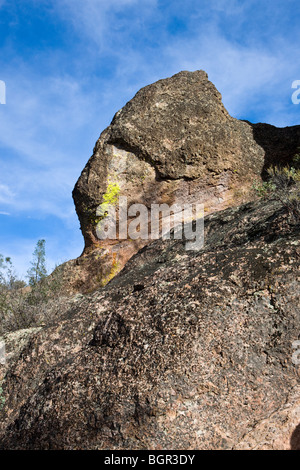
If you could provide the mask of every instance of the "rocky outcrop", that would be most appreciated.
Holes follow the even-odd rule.
[[[300,449],[300,373],[295,346],[300,337],[300,312],[299,308],[300,260],[299,220],[292,217],[283,200],[250,201],[252,182],[264,177],[269,165],[289,163],[300,145],[300,126],[281,129],[265,124],[253,124],[230,117],[222,104],[221,96],[204,72],[184,72],[144,88],[116,114],[110,126],[101,134],[92,156],[76,184],[73,195],[85,242],[83,256],[64,264],[65,292],[81,291],[89,294],[53,299],[40,314],[36,327],[7,334],[0,340],[5,342],[7,363],[0,365],[0,449],[296,449]],[[186,239],[133,240],[128,237],[102,241],[96,237],[97,207],[110,198],[109,188],[117,188],[118,195],[127,196],[129,206],[142,202],[149,210],[153,203],[177,204],[199,202],[205,205],[205,244],[195,251],[187,251]]]
[[[5,406],[2,411],[1,449],[289,449],[299,448],[300,398],[299,365],[293,363],[293,342],[299,339],[300,225],[289,219],[284,207],[277,201],[260,201],[208,215],[205,220],[205,246],[200,251],[185,251],[185,240],[157,240],[142,249],[106,287],[86,296],[77,296],[65,313],[36,332],[31,331],[21,351],[11,359],[2,387]]]
[[[142,203],[148,208],[154,203],[178,204],[196,202],[204,203],[206,213],[214,212],[249,200],[253,182],[260,179],[269,163],[287,161],[292,158],[300,144],[300,127],[280,129],[267,125],[253,124],[232,118],[222,104],[221,96],[204,71],[182,72],[170,78],[159,81],[140,90],[133,99],[116,114],[110,126],[101,134],[93,153],[74,188],[73,195],[85,242],[84,254],[78,260],[70,262],[67,270],[70,274],[68,285],[76,291],[87,292],[107,283],[147,241],[126,239],[100,241],[96,236],[97,208],[101,203],[110,183],[118,186],[121,195],[127,197],[129,207],[135,203]]]

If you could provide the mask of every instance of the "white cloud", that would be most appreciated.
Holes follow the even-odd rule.
[[[0,203],[5,204],[11,204],[15,195],[15,193],[10,189],[8,185],[0,183]]]
[[[112,39],[118,36],[124,36],[124,31],[122,31],[122,24],[121,13],[131,7],[136,6],[135,18],[142,17],[145,15],[153,14],[153,10],[157,5],[157,0],[143,0],[143,3],[139,0],[84,0],[58,0],[56,6],[57,10],[64,19],[69,22],[71,20],[74,28],[92,40],[101,50],[111,48]],[[125,27],[125,34],[128,35],[128,29],[137,27],[137,23],[127,21]]]
[[[105,0],[85,0],[83,3],[82,0],[58,0],[57,5],[58,8],[64,8],[76,18],[82,18],[87,19],[89,27],[92,23],[97,27],[100,20],[100,26],[102,23],[101,19],[105,18],[107,15],[122,11],[126,8],[136,6],[140,14],[149,7],[156,7],[159,1],[155,0],[143,0],[142,5],[140,0],[111,0],[109,3]],[[113,25],[109,24],[105,26],[110,29]],[[84,23],[83,21],[84,26],[88,26]]]
[[[262,119],[269,119],[275,124],[281,125],[286,119],[286,125],[293,123],[295,112],[283,105],[280,115],[275,115],[274,110],[281,108],[280,102],[285,101],[292,74],[296,80],[299,67],[298,54],[295,44],[278,32],[274,37],[274,29],[279,18],[285,14],[286,9],[280,2],[276,2],[276,9],[272,7],[273,3],[269,1],[265,2],[266,18],[262,18],[259,31],[251,29],[251,14],[261,9],[261,15],[265,8],[256,0],[241,2],[237,0],[217,0],[213,2],[205,0],[199,4],[188,0],[186,5],[190,10],[188,22],[191,29],[187,35],[173,36],[167,33],[167,25],[161,17],[162,13],[161,7],[157,1],[145,1],[142,5],[134,0],[109,2],[90,0],[84,3],[79,0],[63,0],[61,8],[57,7],[60,14],[71,17],[73,27],[99,47],[90,53],[94,60],[102,54],[111,54],[115,61],[115,74],[111,81],[113,94],[117,88],[121,95],[131,97],[139,87],[182,70],[190,70],[205,69],[223,96],[225,105],[232,114],[238,116],[246,116],[248,109],[256,107],[257,113],[261,112]],[[158,50],[135,47],[131,41],[133,32],[136,38],[139,30],[143,35],[148,25],[155,23],[157,16],[162,25],[160,46]],[[180,2],[174,1],[167,12],[170,17],[180,15]],[[120,10],[126,11],[134,5],[132,21],[123,22]],[[263,109],[261,99],[262,95],[269,109]],[[267,42],[264,37],[270,28],[270,34]],[[248,37],[242,33],[248,29],[250,33]],[[152,42],[157,38],[151,37]],[[138,12],[141,19],[139,23]]]
[[[273,124],[281,125],[284,119],[282,115],[274,113],[274,109],[280,107],[280,102],[283,109],[287,94],[290,94],[291,78],[298,75],[299,65],[294,59],[296,52],[295,46],[286,43],[272,49],[254,46],[243,46],[229,41],[218,32],[208,28],[200,33],[194,40],[179,40],[166,48],[165,53],[171,63],[175,66],[185,70],[191,70],[204,69],[208,74],[210,79],[222,94],[224,103],[230,113],[235,116],[245,116],[254,110],[261,113],[263,118],[271,120]],[[290,115],[285,108],[286,125],[291,124],[287,121],[294,118],[293,109],[289,107]]]
[[[75,131],[85,124],[89,113],[90,97],[86,97],[78,82],[74,78],[55,76],[35,77],[32,71],[24,69],[15,76],[15,70],[7,71],[7,88],[10,95],[9,103],[1,109],[0,119],[1,137],[1,143],[25,155],[32,161],[38,161],[44,164],[52,163],[56,160],[61,161],[63,155],[51,151],[51,141],[60,139],[67,143],[71,136],[66,130]]]
[[[14,70],[6,69],[7,82],[10,98],[8,104],[0,109],[0,141],[1,147],[0,202],[14,208],[15,212],[32,210],[35,214],[44,213],[53,214],[63,219],[69,218],[74,210],[71,194],[74,184],[90,155],[101,126],[97,126],[97,114],[95,91],[85,92],[80,81],[74,78],[57,75],[46,77],[36,77],[31,70],[25,67],[20,67],[20,73],[16,75]],[[91,122],[95,123],[95,134],[89,144],[87,138],[81,138],[90,132]]]

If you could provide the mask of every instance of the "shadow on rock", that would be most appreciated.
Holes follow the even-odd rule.
[[[291,442],[291,450],[300,450],[300,422],[292,434],[290,444]]]
[[[247,121],[250,124],[253,130],[253,135],[255,142],[265,150],[265,161],[261,176],[264,180],[267,176],[267,169],[273,165],[283,165],[291,164],[294,156],[297,153],[300,146],[300,125],[296,126],[279,128],[269,124],[265,124],[261,123],[253,124]]]

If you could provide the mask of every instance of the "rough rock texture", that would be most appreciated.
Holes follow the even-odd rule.
[[[205,222],[205,247],[199,251],[185,251],[185,241],[157,240],[143,248],[107,286],[87,296],[77,296],[70,308],[55,322],[36,332],[31,331],[26,344],[10,363],[3,384],[3,395],[6,401],[2,414],[1,449],[293,449],[299,449],[300,402],[299,366],[292,363],[293,342],[300,338],[299,287],[300,281],[299,258],[300,254],[299,225],[289,221],[283,207],[276,201],[263,201],[232,208],[207,216]]]
[[[128,197],[129,206],[138,202],[150,207],[151,203],[177,203],[202,202],[207,214],[249,200],[249,191],[255,179],[259,180],[270,162],[286,161],[291,159],[300,143],[300,126],[281,130],[271,126],[240,121],[231,117],[222,104],[221,96],[204,71],[182,72],[170,78],[159,81],[140,90],[133,99],[116,114],[111,124],[101,135],[95,147],[94,152],[83,171],[74,189],[73,195],[85,242],[85,249],[82,257],[67,264],[67,270],[70,274],[69,284],[75,291],[90,292],[97,286],[106,284],[125,264],[129,258],[147,243],[143,240],[99,241],[96,235],[96,212],[109,183],[119,184],[121,195]]]

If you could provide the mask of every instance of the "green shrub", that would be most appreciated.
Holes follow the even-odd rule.
[[[277,166],[271,166],[268,170],[268,180],[262,183],[254,182],[253,184],[253,188],[258,197],[263,198],[274,198],[280,201],[287,211],[290,218],[297,222],[300,220],[300,155],[296,154],[293,159],[292,165],[283,167]]]
[[[55,316],[56,312],[57,297],[63,294],[63,288],[64,272],[62,267],[57,267],[53,273],[49,276],[46,275],[45,240],[39,240],[34,251],[30,269],[28,271],[29,284],[27,287],[24,281],[17,279],[10,258],[5,258],[0,254],[0,334],[8,332],[40,325],[42,323],[50,321],[49,315]],[[51,303],[51,308],[49,308],[49,303]]]

